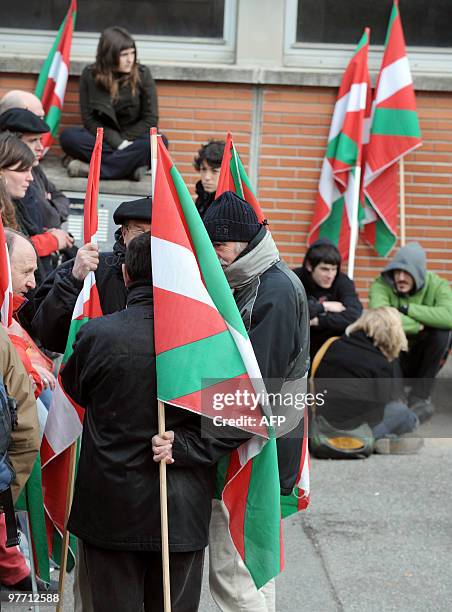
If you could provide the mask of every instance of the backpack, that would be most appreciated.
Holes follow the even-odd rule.
[[[7,536],[6,546],[9,547],[17,545],[19,541],[10,485],[15,477],[15,472],[8,457],[8,451],[11,441],[11,433],[17,425],[17,412],[16,403],[13,398],[8,397],[5,387],[3,383],[3,379],[0,375],[0,506],[5,515],[6,530]]]
[[[353,429],[343,430],[333,426],[322,416],[315,414],[315,407],[311,418],[309,447],[312,454],[317,458],[330,459],[365,458],[372,454],[374,446],[374,440],[373,433],[369,425],[365,423]],[[315,398],[315,385],[314,380],[315,374],[326,352],[330,346],[338,337],[333,337],[328,339],[320,348],[313,359],[310,381],[311,391]]]

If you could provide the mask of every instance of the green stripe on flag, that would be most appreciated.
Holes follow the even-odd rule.
[[[359,42],[355,51],[355,56],[361,49],[361,48],[365,46],[368,42],[368,36],[366,32],[364,32]]]
[[[251,192],[255,195],[256,195],[254,190],[252,187],[247,174],[246,173],[245,169],[242,163],[239,155],[237,153],[237,161],[241,180]]]
[[[416,138],[421,138],[418,117],[416,111],[382,108],[376,108],[371,131],[372,134],[392,136],[402,136]]]
[[[388,27],[384,44],[385,47],[387,47],[389,39],[390,39],[392,29],[394,22],[398,15],[398,10],[396,5],[394,2],[392,9],[389,21]]]
[[[230,459],[230,455],[227,455],[220,458],[216,465],[216,476],[215,487],[214,498],[221,500],[222,494],[226,484],[226,480],[229,463]]]
[[[72,354],[73,350],[73,345],[75,341],[78,332],[82,326],[90,320],[88,317],[84,317],[80,319],[75,319],[71,321],[66,348],[62,361],[64,365]]]
[[[15,505],[16,510],[26,511],[28,514],[34,553],[35,552],[37,568],[36,569],[39,576],[44,582],[50,583],[49,553],[47,542],[45,514],[42,488],[41,467],[40,455],[38,454],[31,473],[24,488],[21,493]],[[29,543],[30,549],[31,552],[31,543]]]
[[[235,148],[233,145],[231,154],[230,167],[231,174],[233,178],[236,191],[236,193],[239,197],[244,198],[243,190],[239,173],[239,169],[238,162],[239,157]]]
[[[329,141],[326,154],[326,158],[333,160],[335,159],[349,166],[355,166],[358,155],[358,148],[356,142],[354,141],[344,133],[340,132],[336,137]]]
[[[35,95],[41,99],[48,79],[48,75],[56,52],[60,43],[62,35],[66,23],[67,15],[63,20],[57,33],[55,40],[43,65],[40,72],[35,90]]]
[[[59,124],[61,117],[61,109],[56,106],[51,106],[45,118],[46,122],[50,128],[52,136],[55,136],[57,133]]]
[[[277,460],[276,438],[268,441],[258,455],[253,459],[252,468],[247,500],[244,525],[245,559],[247,567],[253,569],[252,575],[257,588],[261,588],[270,579],[280,572],[280,509],[279,504],[269,504],[268,500],[280,499],[280,485],[275,468]]]
[[[247,334],[228,283],[219,263],[217,256],[191,196],[177,168],[173,165],[171,169],[171,174],[190,234],[197,258],[207,290],[219,312],[229,325],[247,339]]]
[[[386,256],[390,252],[394,245],[396,241],[396,237],[388,228],[384,222],[379,218],[376,223],[376,231],[375,248],[377,252],[381,256]]]
[[[343,196],[333,203],[329,217],[322,223],[319,229],[319,238],[329,238],[334,244],[338,244],[340,235],[345,202]]]
[[[218,334],[163,352],[156,357],[157,365],[159,398],[163,401],[169,401],[201,390],[207,386],[211,386],[215,382],[231,379],[247,373],[230,331],[225,331]],[[174,377],[174,371],[181,371],[186,372],[186,376]]]

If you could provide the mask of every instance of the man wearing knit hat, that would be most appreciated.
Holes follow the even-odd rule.
[[[90,271],[94,271],[103,314],[109,314],[125,308],[127,292],[123,279],[122,270],[127,245],[136,236],[151,229],[152,202],[151,196],[121,203],[114,213],[113,220],[119,227],[115,234],[116,241],[113,247],[113,252],[99,253],[97,245],[88,243],[79,249],[75,258],[63,264],[47,277],[37,291],[34,298],[36,313],[32,322],[33,329],[45,348],[54,352],[64,353],[73,310],[85,278]]]
[[[247,330],[268,392],[273,393],[282,392],[285,383],[301,380],[306,376],[309,366],[309,312],[306,295],[302,284],[295,274],[281,261],[279,253],[270,232],[258,219],[251,205],[229,190],[216,199],[205,213],[203,221],[220,261]],[[275,593],[273,580],[258,591],[230,540],[226,518],[219,503],[214,499],[209,542],[210,574],[210,586],[213,598],[223,611],[243,610],[257,612],[269,612],[275,610]],[[298,473],[301,449],[300,438],[293,435],[277,440],[281,493],[287,495],[292,492]],[[301,422],[296,433],[304,431]]]

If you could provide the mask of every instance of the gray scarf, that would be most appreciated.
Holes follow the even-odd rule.
[[[241,288],[249,283],[255,278],[260,275],[280,260],[279,252],[273,239],[270,232],[267,231],[265,237],[248,253],[238,259],[228,266],[223,269],[231,289]]]

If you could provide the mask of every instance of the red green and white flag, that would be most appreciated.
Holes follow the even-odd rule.
[[[71,446],[78,441],[82,431],[84,408],[76,404],[65,392],[59,375],[46,423],[41,449],[43,491],[47,522],[49,549],[54,559],[58,562],[61,546],[61,539],[64,529],[67,489],[69,478]],[[94,271],[85,276],[83,287],[78,297],[73,313],[68,338],[60,372],[72,353],[74,341],[79,330],[87,321],[102,315]],[[84,209],[84,242],[97,243],[98,218],[97,207],[102,149],[103,129],[98,127],[96,140],[91,159]],[[75,540],[71,537],[70,549],[73,553]]]
[[[421,136],[416,108],[415,94],[406,51],[403,30],[397,0],[393,4],[386,37],[384,54],[373,101],[369,141],[365,148],[364,193],[366,203],[363,236],[375,249],[379,255],[386,256],[395,244],[397,236],[398,204],[397,171],[397,162],[406,155],[422,145]]]
[[[308,446],[308,414],[305,410],[304,419],[304,433],[302,445],[302,452],[296,484],[291,494],[286,496],[281,495],[281,507],[282,517],[285,518],[305,509],[309,506],[310,500],[310,458]]]
[[[4,327],[8,327],[12,324],[13,304],[13,298],[12,281],[9,254],[8,252],[2,219],[0,214],[0,314],[1,322]]]
[[[46,150],[49,148],[58,131],[68,78],[70,63],[70,57],[73,33],[75,27],[77,8],[77,0],[71,0],[69,9],[58,31],[57,36],[47,57],[41,69],[35,91],[35,95],[41,100],[45,113],[45,120],[50,128],[50,132],[43,135],[42,142]]]
[[[343,259],[348,259],[352,223],[356,221],[353,214],[354,200],[359,181],[362,156],[363,132],[365,116],[370,100],[370,83],[368,67],[369,30],[367,27],[344,74],[334,109],[328,140],[327,149],[321,172],[318,194],[308,238],[309,245],[319,238],[329,238],[338,248]],[[361,214],[358,210],[358,220]]]
[[[252,206],[261,224],[265,218],[249,179],[236,148],[233,142],[232,135],[228,132],[223,155],[215,198],[217,198],[226,191],[232,191],[245,200]]]
[[[152,262],[154,293],[154,324],[158,398],[162,401],[210,417],[244,414],[244,409],[236,405],[229,408],[230,412],[216,412],[212,406],[215,393],[233,393],[238,390],[256,394],[265,389],[255,355],[230,289],[203,223],[187,188],[159,137],[153,159]],[[280,490],[275,438],[254,435],[234,452],[225,470],[221,497],[228,511],[230,531],[234,543],[258,588],[280,572],[282,564],[282,550],[280,546]],[[263,433],[268,429],[257,423],[253,432]],[[256,417],[256,413],[247,408],[247,415]]]

